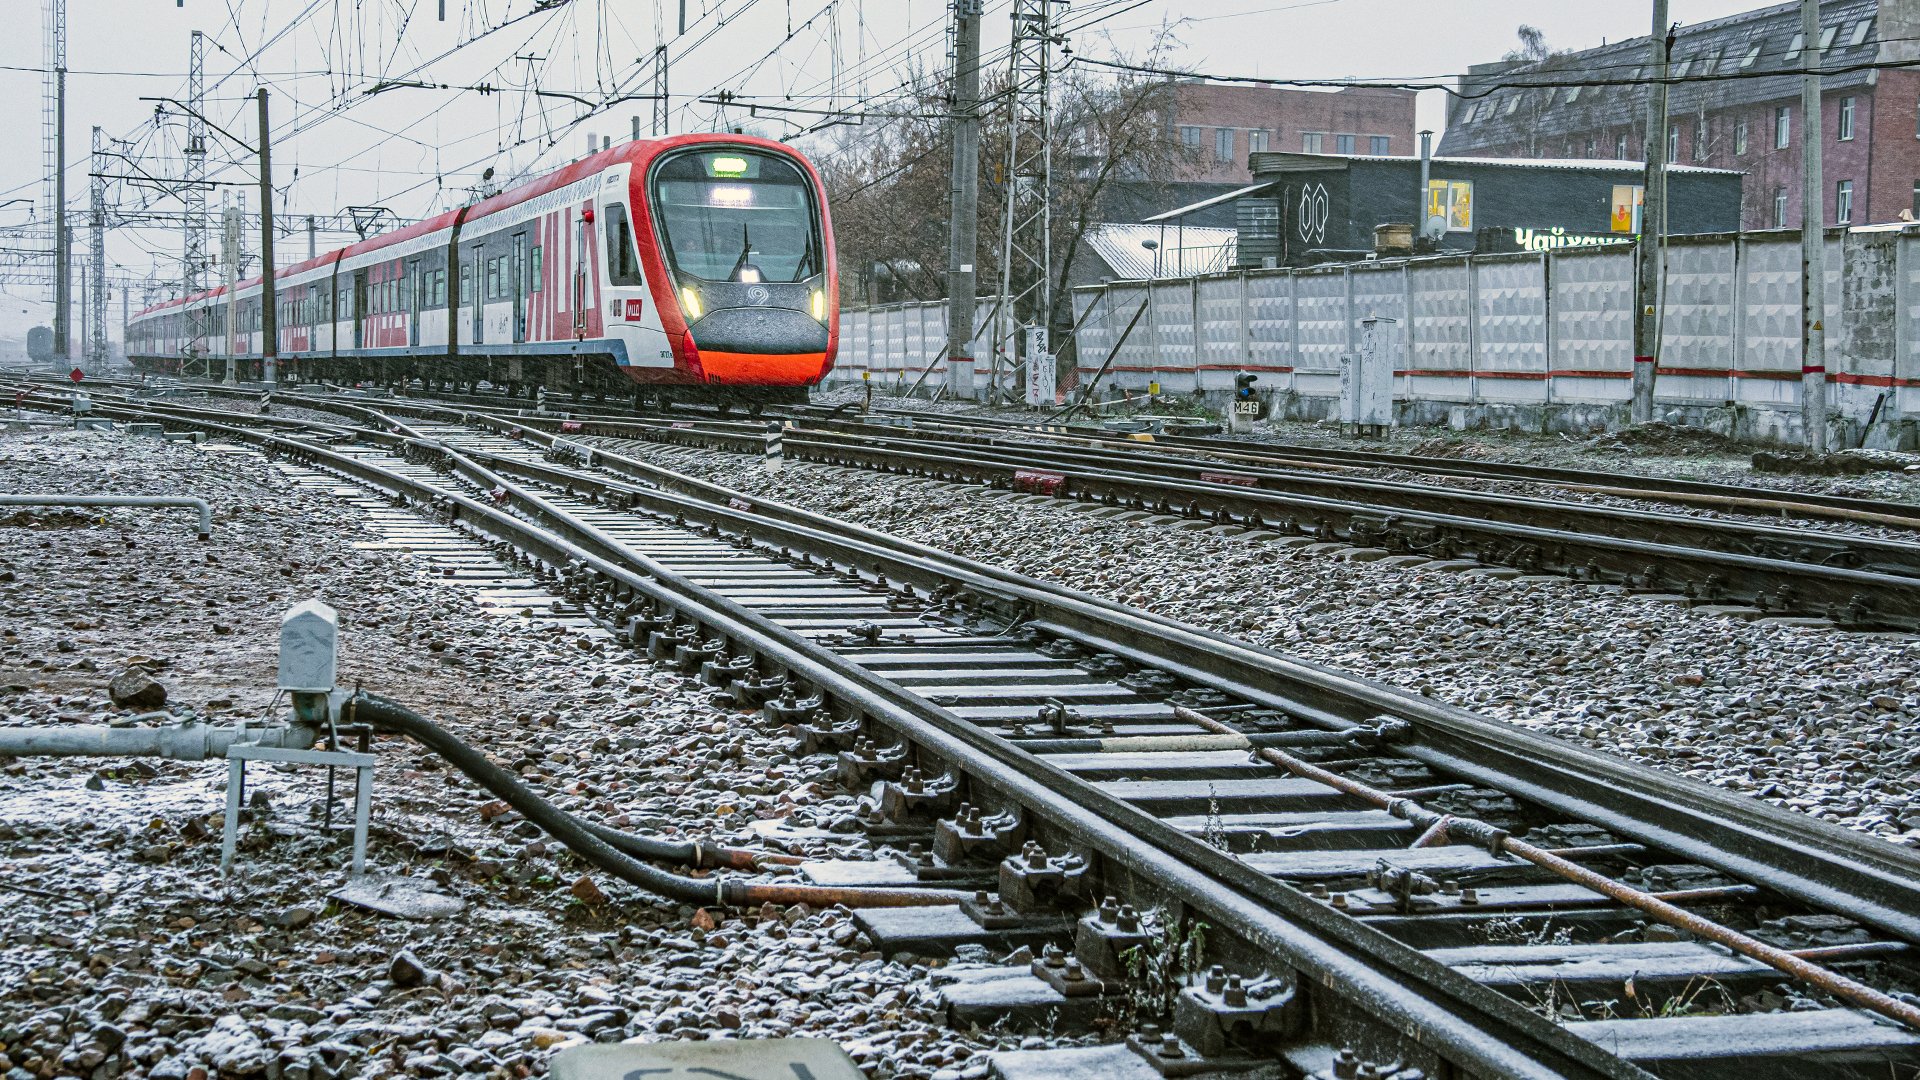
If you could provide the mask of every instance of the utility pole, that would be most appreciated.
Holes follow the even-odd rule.
[[[307,248],[307,260],[311,261],[317,257],[316,216],[309,214],[306,218]]]
[[[204,118],[204,39],[201,30],[191,32],[185,144],[183,150],[183,182],[181,194],[184,203],[182,271],[183,296],[191,296],[203,290],[203,275],[208,263],[207,238],[207,203],[205,179],[207,124]],[[203,308],[187,315],[187,361],[190,365],[205,349],[202,339],[207,335],[208,310]]]
[[[1664,261],[1665,215],[1667,164],[1668,91],[1667,82],[1673,35],[1668,20],[1668,0],[1653,0],[1652,61],[1644,146],[1645,167],[1639,230],[1636,245],[1636,289],[1630,417],[1633,424],[1649,423],[1652,418],[1659,351],[1661,279]]]
[[[85,294],[88,300],[88,358],[96,372],[104,370],[107,358],[105,255],[104,244],[106,212],[106,164],[103,128],[94,125],[91,131],[90,224],[90,292]]]
[[[263,382],[271,388],[276,381],[277,343],[277,305],[275,275],[268,92],[262,87],[256,91],[259,135],[259,183],[261,203],[262,326],[263,342]]]
[[[1827,452],[1824,325],[1825,307],[1824,195],[1822,152],[1823,132],[1819,45],[1821,32],[1818,0],[1802,0],[1803,61],[1806,73],[1803,80],[1802,330],[1803,334],[1802,407],[1807,452],[1821,456]]]
[[[227,204],[223,190],[223,258],[226,268],[226,319],[221,352],[224,356],[224,382],[230,386],[237,381],[237,357],[242,350],[236,343],[239,339],[237,296],[240,277],[241,210]]]
[[[56,356],[64,361],[70,359],[71,249],[66,216],[65,159],[66,22],[66,0],[44,0],[44,49],[46,61],[46,98],[43,102],[43,157],[52,188],[49,194],[49,215],[54,281],[53,347]]]
[[[955,397],[971,397],[974,383],[972,345],[977,299],[975,268],[978,241],[979,75],[980,26],[984,0],[952,0],[954,23],[954,78],[953,115],[950,125],[952,147],[947,367],[947,389]]]

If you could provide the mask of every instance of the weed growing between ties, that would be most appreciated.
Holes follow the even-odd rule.
[[[1119,1020],[1125,1029],[1131,1029],[1143,1020],[1157,1020],[1170,1016],[1177,994],[1204,965],[1208,924],[1179,912],[1156,909],[1143,915],[1142,926],[1148,940],[1122,953],[1121,957],[1129,976],[1127,993],[1118,1004]]]

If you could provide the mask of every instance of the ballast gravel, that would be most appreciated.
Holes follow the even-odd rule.
[[[814,1035],[840,1041],[872,1078],[983,1077],[987,1051],[1062,1040],[945,1027],[929,981],[938,959],[879,956],[843,909],[765,908],[735,913],[662,902],[590,868],[431,755],[383,738],[374,789],[369,868],[464,903],[461,913],[432,922],[406,922],[330,898],[346,879],[351,782],[341,775],[331,829],[325,829],[326,777],[320,768],[253,766],[233,880],[218,874],[226,764],[159,760],[21,759],[0,767],[0,1077],[23,1080],[58,1076],[374,1080],[400,1076],[509,1080],[544,1073],[551,1054],[579,1042]],[[446,581],[404,551],[355,545],[382,540],[352,505],[260,458],[109,433],[0,432],[0,475],[7,490],[201,494],[215,505],[214,539],[197,542],[185,511],[19,512],[0,517],[0,728],[229,721],[273,712],[278,618],[294,602],[319,597],[342,614],[341,680],[413,704],[569,810],[618,827],[815,857],[872,858],[866,838],[848,828],[854,797],[833,787],[825,759],[799,760],[753,715],[717,706],[697,682],[542,618],[480,608],[475,588]],[[167,689],[165,704],[122,709],[109,701],[108,682],[131,666]]]
[[[788,460],[778,475],[737,454],[605,439],[608,448],[710,480],[1076,588],[1345,670],[1906,844],[1920,845],[1920,648],[1914,638],[1730,619],[1562,579],[1514,581],[1416,566],[1388,566],[1143,520],[1116,521],[1090,515],[1066,500],[1034,500],[914,478]]]

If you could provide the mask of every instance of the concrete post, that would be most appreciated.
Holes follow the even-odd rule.
[[[1822,162],[1823,133],[1819,45],[1821,31],[1818,0],[1802,0],[1803,63],[1806,73],[1802,83],[1803,131],[1802,283],[1803,319],[1802,419],[1808,453],[1823,454],[1827,452],[1824,318],[1825,314],[1824,185]]]
[[[954,113],[951,123],[952,155],[948,315],[947,372],[948,393],[956,397],[972,395],[974,383],[973,336],[977,291],[975,269],[978,241],[979,70],[980,22],[983,15],[983,0],[953,0],[955,27]]]
[[[1652,418],[1658,361],[1660,324],[1659,311],[1664,248],[1668,91],[1666,81],[1672,41],[1666,0],[1654,0],[1652,22],[1652,59],[1644,152],[1645,160],[1641,220],[1635,252],[1636,282],[1634,341],[1630,418],[1634,424],[1648,423]]]

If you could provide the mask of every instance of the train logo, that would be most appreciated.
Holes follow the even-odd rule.
[[[763,286],[755,285],[749,287],[746,291],[746,299],[751,306],[764,307],[770,302],[771,294],[769,290]]]

